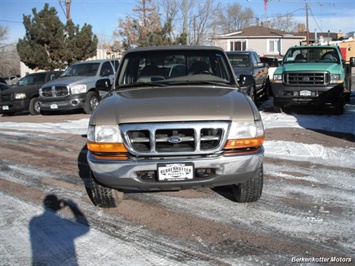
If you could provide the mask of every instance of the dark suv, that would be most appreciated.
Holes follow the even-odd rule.
[[[3,114],[8,115],[12,115],[18,112],[22,112],[29,111],[33,115],[38,115],[40,112],[40,108],[38,100],[39,94],[39,88],[48,81],[56,79],[63,71],[51,71],[49,72],[40,72],[27,75],[20,80],[16,86],[6,90],[0,93],[0,108]]]

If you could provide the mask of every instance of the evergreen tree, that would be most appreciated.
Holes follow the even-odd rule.
[[[71,64],[77,61],[81,61],[96,55],[96,49],[98,41],[97,37],[92,32],[92,27],[85,24],[80,31],[79,26],[75,26],[71,20],[67,21],[66,26],[61,22],[54,7],[49,8],[49,4],[46,3],[43,10],[37,13],[36,8],[32,9],[33,18],[29,15],[23,15],[23,23],[26,30],[25,37],[18,41],[17,48],[21,61],[31,69],[41,69],[45,70],[62,69]]]

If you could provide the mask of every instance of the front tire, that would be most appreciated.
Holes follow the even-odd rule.
[[[250,88],[249,95],[249,96],[256,105],[257,102],[257,98],[255,86],[253,86]]]
[[[280,106],[274,106],[274,111],[277,113],[282,113],[283,112],[283,108]]]
[[[344,112],[344,105],[345,103],[344,94],[340,94],[338,98],[336,103],[335,104],[335,111],[334,111],[336,115],[342,115]]]
[[[111,208],[118,207],[119,203],[123,200],[123,197],[124,193],[111,188],[110,188],[103,186],[97,182],[91,170],[90,173],[90,177],[91,193],[92,199],[95,205],[99,207],[106,208]]]
[[[40,105],[37,97],[35,97],[31,99],[29,105],[29,111],[31,115],[39,115],[40,113]]]
[[[233,185],[233,194],[236,201],[242,203],[254,202],[259,200],[262,194],[263,186],[263,165],[261,164],[253,178],[245,182],[241,183],[237,185]]]
[[[99,97],[97,93],[93,91],[89,91],[86,96],[85,103],[83,108],[85,113],[87,114],[91,114],[94,109],[96,108],[99,103]]]

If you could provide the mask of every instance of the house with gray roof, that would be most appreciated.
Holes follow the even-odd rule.
[[[218,46],[222,48],[226,51],[245,50],[250,50],[255,51],[261,56],[280,58],[283,56],[289,47],[302,44],[306,39],[305,34],[301,35],[298,33],[290,33],[265,27],[261,26],[252,26],[236,31],[236,32],[218,35],[211,39],[213,45]]]

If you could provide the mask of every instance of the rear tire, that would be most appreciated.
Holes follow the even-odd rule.
[[[261,100],[265,101],[269,99],[269,93],[271,89],[271,86],[269,78],[267,78],[267,80],[265,82],[263,92],[263,97],[262,95]]]
[[[251,179],[245,182],[241,183],[237,185],[233,185],[232,190],[233,188],[233,194],[236,201],[242,203],[254,202],[259,200],[262,194],[263,186],[263,165],[261,164],[254,177]]]
[[[90,177],[91,193],[92,199],[95,205],[99,207],[106,208],[111,208],[118,207],[119,203],[123,200],[124,193],[111,188],[110,188],[103,186],[97,182],[91,170],[90,172]]]

